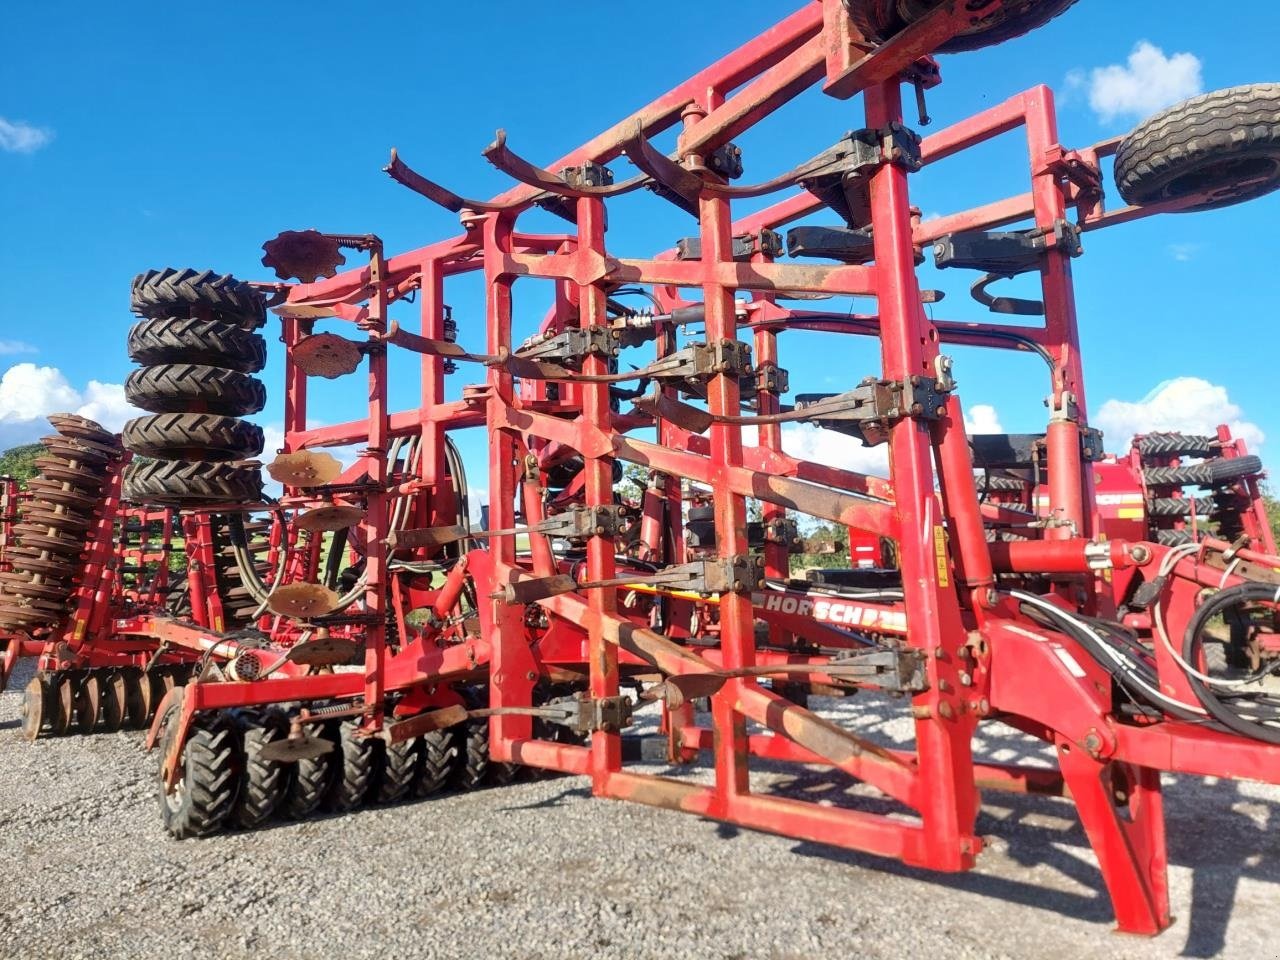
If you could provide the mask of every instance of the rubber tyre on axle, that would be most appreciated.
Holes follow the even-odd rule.
[[[1280,189],[1280,83],[1261,83],[1218,90],[1176,105],[1141,123],[1121,144],[1115,157],[1115,178],[1122,198],[1132,206],[1202,198],[1177,212],[1191,212],[1224,207],[1254,199]]]
[[[151,461],[134,460],[127,469],[123,487],[123,497],[132,503],[183,506],[218,503],[256,503],[262,501],[263,485],[259,464],[253,463],[223,463],[155,460]]]
[[[322,804],[331,786],[338,755],[336,751],[314,758],[301,759],[293,763],[283,800],[279,809],[281,815],[291,820],[302,820],[312,815]]]
[[[288,783],[288,771],[285,764],[260,758],[262,748],[287,736],[288,724],[278,711],[237,711],[235,719],[239,729],[243,755],[243,773],[240,787],[229,818],[230,825],[242,829],[255,829],[270,820],[283,800]]]
[[[143,366],[173,363],[206,364],[245,373],[254,373],[264,369],[266,358],[266,342],[261,336],[229,323],[188,318],[160,317],[138,321],[131,329],[128,336],[128,354],[133,361]]]
[[[359,736],[359,723],[353,719],[341,722],[336,735],[337,749],[334,753],[336,771],[323,805],[326,810],[332,812],[347,812],[360,808],[369,797],[376,777],[379,756],[378,741],[372,738]]]
[[[177,783],[172,790],[166,790],[162,779],[160,786],[160,802],[165,830],[177,839],[210,835],[218,831],[228,821],[239,789],[241,752],[235,725],[227,715],[216,714],[193,723],[179,758],[181,772]],[[164,756],[176,728],[177,715],[175,710],[166,720],[167,729],[163,738]]]
[[[140,408],[153,413],[173,413],[197,410],[228,416],[239,416],[260,412],[265,405],[266,391],[261,381],[249,375],[214,366],[184,363],[149,366],[133,371],[125,381],[125,400]]]
[[[379,764],[374,789],[375,802],[383,804],[399,802],[409,795],[417,780],[421,762],[421,753],[419,740],[416,738],[404,741],[387,743]]]
[[[225,461],[251,459],[262,452],[264,443],[263,430],[256,425],[231,417],[200,413],[167,413],[133,419],[125,424],[122,435],[125,447],[136,454],[167,460]]]
[[[1077,0],[1007,0],[1005,8],[985,19],[978,19],[967,29],[939,47],[937,52],[952,53],[971,51],[1010,40],[1039,28],[1066,11]],[[868,39],[878,43],[887,40],[941,4],[944,0],[845,0],[845,6],[852,21]]]

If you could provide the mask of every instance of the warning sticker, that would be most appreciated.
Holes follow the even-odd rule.
[[[934,525],[934,538],[938,580],[940,587],[949,587],[949,574],[946,531],[942,525]]]

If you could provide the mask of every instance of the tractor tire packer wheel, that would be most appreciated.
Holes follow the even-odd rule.
[[[125,381],[125,398],[134,405],[151,413],[175,413],[201,409],[206,412],[226,416],[241,416],[260,412],[265,405],[266,391],[261,381],[249,375],[220,367],[197,364],[184,363],[147,366],[133,371]]]
[[[427,733],[421,737],[421,752],[418,778],[413,786],[413,795],[417,798],[424,798],[444,791],[456,780],[462,759],[458,744],[458,734],[452,727]]]
[[[334,753],[336,770],[323,803],[324,809],[329,812],[348,812],[359,808],[368,800],[376,777],[379,757],[378,742],[373,738],[360,736],[358,720],[344,720],[338,727],[335,735],[337,747]]]
[[[234,718],[239,728],[241,745],[243,750],[241,786],[230,813],[229,824],[240,829],[253,829],[269,821],[283,802],[289,781],[289,771],[286,764],[264,759],[259,755],[264,747],[286,737],[288,733],[288,725],[282,714],[277,710],[255,711],[237,711]]]
[[[128,352],[131,359],[140,366],[187,363],[208,365],[242,373],[255,373],[264,369],[266,358],[266,344],[263,337],[233,324],[189,318],[159,317],[138,321],[128,334]]]
[[[261,473],[256,463],[228,462],[170,461],[159,460],[147,462],[134,460],[127,470],[124,483],[124,497],[131,502],[181,507],[195,503],[252,503],[261,501],[263,488]]]
[[[405,741],[386,743],[377,772],[373,792],[374,802],[381,804],[397,803],[408,796],[418,780],[421,763],[421,745],[418,737]]]
[[[1066,11],[1077,0],[1007,0],[1004,9],[984,19],[979,19],[967,29],[938,48],[939,53],[952,53],[971,51],[1010,40],[1039,28]],[[940,5],[945,0],[843,0],[850,18],[868,40],[878,43],[887,40]]]
[[[236,726],[228,715],[217,713],[194,721],[178,758],[180,768],[177,781],[168,789],[161,778],[160,801],[163,824],[168,833],[178,839],[207,836],[220,830],[230,817],[240,786],[242,756]],[[161,757],[167,755],[176,731],[177,711],[171,709],[161,741]]]
[[[332,785],[339,755],[336,750],[316,757],[300,759],[289,765],[290,769],[285,791],[279,810],[280,815],[291,820],[303,820],[315,813],[322,805]],[[316,731],[312,734],[333,740],[332,734]]]
[[[1190,486],[1213,487],[1226,485],[1245,477],[1254,476],[1262,472],[1262,463],[1259,457],[1251,454],[1242,457],[1214,459],[1184,467],[1153,467],[1145,469],[1143,473],[1146,486]]]
[[[167,413],[133,419],[125,424],[122,435],[125,447],[134,453],[163,460],[234,461],[251,459],[262,452],[265,439],[261,427],[233,417],[202,413]]]
[[[247,330],[256,330],[265,324],[265,303],[258,291],[228,275],[219,275],[207,270],[165,268],[148,271],[135,277],[131,289],[131,307],[134,313],[145,318],[172,317],[198,317],[203,312],[211,314],[213,319],[238,325]]]
[[[1115,158],[1115,179],[1123,200],[1138,207],[1169,201],[1199,200],[1177,212],[1201,211],[1225,207],[1261,197],[1280,188],[1280,83],[1259,83],[1215,91],[1175,105],[1143,122],[1121,143]]]

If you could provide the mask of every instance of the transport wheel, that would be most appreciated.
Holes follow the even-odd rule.
[[[1173,547],[1186,545],[1195,542],[1194,538],[1189,530],[1179,530],[1164,529],[1156,531],[1155,539],[1158,544],[1165,546]]]
[[[1260,458],[1254,455],[1233,458],[1219,458],[1184,467],[1160,467],[1148,468],[1143,471],[1147,486],[1197,486],[1210,487],[1226,485],[1244,477],[1257,475],[1263,470]]]
[[[142,461],[134,460],[127,469],[124,482],[124,498],[134,503],[179,506],[209,503],[252,503],[261,501],[263,489],[261,473],[257,464],[235,463],[213,463],[182,461]]]
[[[249,459],[262,453],[264,440],[262,428],[232,417],[201,413],[167,413],[133,419],[125,424],[122,435],[125,447],[136,454],[168,460],[228,461]]]
[[[213,319],[237,324],[248,330],[257,329],[265,324],[265,307],[263,298],[253,288],[229,275],[217,275],[210,271],[199,271],[189,268],[165,268],[140,274],[134,278],[131,291],[131,307],[134,313],[145,318],[198,316],[202,310],[211,313]]]
[[[421,762],[421,749],[418,737],[409,740],[386,744],[375,778],[374,797],[376,802],[382,804],[396,803],[407,797],[418,779]]]
[[[231,719],[221,713],[195,720],[179,757],[180,774],[173,788],[166,788],[162,780],[160,786],[160,801],[163,824],[167,832],[179,839],[210,835],[222,827],[230,815],[239,788],[240,772],[240,755],[237,732]],[[162,756],[167,754],[176,730],[177,710],[170,709],[162,739]]]
[[[418,778],[413,786],[413,795],[418,798],[423,798],[442,792],[454,781],[460,765],[461,754],[458,748],[458,737],[453,727],[443,730],[433,731],[421,737],[421,757]]]
[[[171,317],[158,317],[140,321],[132,327],[128,336],[128,354],[133,361],[144,366],[175,363],[206,364],[243,373],[253,373],[264,369],[266,357],[266,344],[263,338],[236,325],[217,321]]]
[[[260,713],[255,711],[239,711],[235,718],[239,727],[243,753],[243,773],[241,787],[232,808],[230,822],[233,826],[243,829],[253,829],[270,820],[284,799],[289,780],[287,764],[260,758],[262,748],[287,736],[288,724],[278,711],[269,710]]]
[[[1215,91],[1178,104],[1141,123],[1121,144],[1115,158],[1115,178],[1121,195],[1128,204],[1141,205],[1195,198],[1204,198],[1178,212],[1200,211],[1224,207],[1254,199],[1280,189],[1280,83],[1261,83]]]
[[[323,804],[326,810],[332,812],[347,812],[359,808],[369,798],[374,781],[378,756],[377,741],[373,738],[358,736],[359,726],[357,721],[348,719],[339,724],[337,735],[337,749],[334,753],[336,770]]]
[[[139,729],[145,726],[149,718],[152,705],[150,678],[138,667],[126,667],[120,669],[119,673],[123,686],[123,726],[132,729]]]
[[[483,786],[489,778],[490,763],[489,756],[489,722],[487,718],[475,718],[467,721],[460,726],[461,758],[454,771],[453,785],[462,790],[475,790]]]
[[[23,697],[19,710],[21,721],[21,731],[24,738],[29,741],[37,739],[48,724],[51,715],[56,708],[56,701],[48,678],[37,676],[32,678],[24,690]]]
[[[54,688],[53,693],[56,706],[51,718],[51,732],[55,735],[64,735],[68,732],[75,717],[76,690],[77,686],[75,677],[69,672],[60,672],[52,675],[51,682]]]
[[[99,728],[105,732],[116,732],[122,728],[126,707],[126,685],[122,674],[116,669],[107,669],[99,672],[102,694],[102,707],[99,719]]]
[[[1216,456],[1220,448],[1216,437],[1189,435],[1175,433],[1147,434],[1137,442],[1138,453],[1145,456],[1191,457],[1204,458]]]
[[[951,53],[970,51],[1010,40],[1039,28],[1067,10],[1077,0],[1007,0],[1004,9],[985,17],[980,12],[975,14],[970,27],[938,48],[938,52]],[[945,0],[845,0],[845,6],[851,19],[867,39],[878,43],[888,39],[941,4]]]
[[[300,759],[293,764],[279,812],[285,817],[292,820],[304,820],[318,809],[329,791],[336,766],[335,759],[338,755],[336,750],[318,757]]]
[[[168,413],[199,410],[231,417],[256,413],[265,407],[266,391],[261,381],[246,374],[214,366],[185,363],[148,366],[130,372],[124,387],[126,400],[142,409],[155,413]]]

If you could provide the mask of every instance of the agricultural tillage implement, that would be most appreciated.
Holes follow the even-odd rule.
[[[1224,207],[1280,187],[1280,85],[1262,84],[1213,93],[1162,112],[1128,136],[1073,150],[1059,143],[1052,91],[1040,85],[924,138],[907,115],[942,78],[933,54],[971,51],[1044,26],[1074,0],[812,0],[749,43],[544,169],[523,158],[501,133],[483,156],[518,184],[493,200],[466,199],[393,156],[385,172],[413,192],[460,215],[458,236],[390,256],[377,236],[287,231],[263,246],[279,281],[250,283],[192,270],[153,270],[134,281],[131,397],[151,413],[125,426],[127,500],[181,511],[191,563],[188,614],[140,605],[111,619],[104,644],[136,642],[195,663],[191,681],[165,692],[148,739],[160,748],[161,809],[169,832],[182,837],[513,778],[526,768],[588,776],[594,792],[953,872],[972,868],[984,845],[975,828],[982,790],[1035,791],[1069,796],[1078,809],[1124,932],[1155,934],[1170,924],[1160,773],[1280,781],[1280,729],[1274,667],[1279,562],[1257,491],[1262,464],[1229,435],[1140,437],[1132,453],[1108,458],[1087,414],[1071,269],[1090,232],[1153,215]],[[967,437],[949,344],[1019,351],[1047,366],[1048,419],[1040,435]],[[750,159],[732,141],[812,86],[860,106],[858,128],[797,167],[751,186],[738,183]],[[1016,130],[1026,135],[1029,174],[1007,199],[925,221],[912,203],[912,182],[946,159]],[[789,577],[798,519],[815,518],[892,546],[897,568],[826,571],[805,582]],[[611,199],[640,190],[690,215],[688,234],[656,257],[630,257],[607,242]],[[263,408],[258,334],[269,309],[278,315],[285,348],[283,449],[267,468],[284,493],[264,501],[257,462],[264,439],[242,416]],[[913,749],[887,749],[809,710],[809,697],[879,690],[915,724]],[[839,358],[851,335],[879,343],[879,366],[849,372],[841,393],[802,393],[781,364],[792,340]],[[888,480],[785,453],[784,428],[805,423],[888,448]],[[873,802],[831,806],[770,792],[759,763],[825,766],[879,792]],[[989,322],[929,319],[917,268],[928,257],[942,270],[971,271]],[[1056,770],[975,757],[974,731],[997,720],[1044,742],[1058,757]],[[465,472],[451,436],[471,428],[488,434],[488,525],[472,526]],[[349,384],[360,414],[346,424],[312,426],[307,388],[321,378]],[[389,409],[389,370],[395,355],[417,357],[420,400],[411,410]],[[640,705],[661,713],[662,774],[632,734]],[[484,317],[450,310],[452,284],[466,273],[483,277]],[[563,219],[559,233],[519,229],[534,207]],[[1039,298],[1012,297],[999,284],[1016,276],[1040,278]],[[1104,159],[1113,157],[1122,208],[1104,205]],[[865,311],[817,309],[828,296],[860,297]],[[621,494],[622,464],[640,467],[643,489]],[[538,321],[517,307],[527,291],[552,308]],[[445,377],[471,370],[479,381],[451,396]],[[322,447],[360,447],[346,469]],[[684,774],[700,758],[714,768],[711,782]],[[776,203],[736,217],[742,203],[775,194]]]

